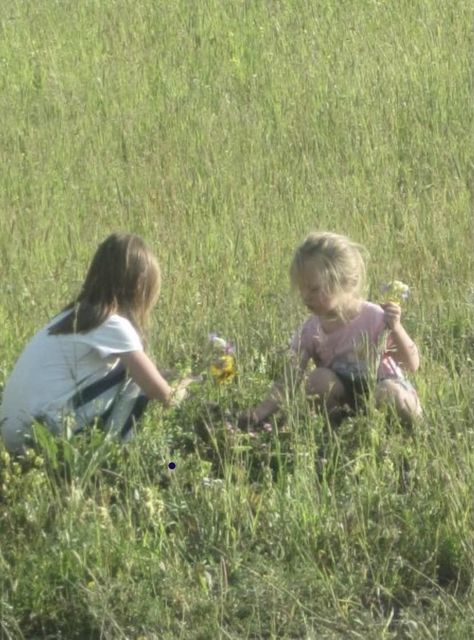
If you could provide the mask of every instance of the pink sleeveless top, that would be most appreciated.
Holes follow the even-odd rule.
[[[314,315],[310,317],[296,333],[292,340],[291,349],[301,356],[305,355],[314,361],[317,365],[330,368],[337,373],[349,375],[366,376],[377,367],[376,377],[378,381],[388,378],[404,379],[403,373],[390,354],[393,344],[385,330],[384,317],[384,310],[378,305],[367,301],[362,304],[360,313],[345,325],[328,334],[324,332],[319,317]]]

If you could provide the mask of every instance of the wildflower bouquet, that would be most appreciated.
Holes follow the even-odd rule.
[[[385,295],[384,303],[388,303],[391,302],[400,305],[408,299],[410,291],[408,286],[402,282],[398,280],[394,280],[382,286],[382,291]]]
[[[233,345],[229,342],[213,333],[210,333],[209,338],[212,350],[211,361],[209,368],[209,372],[212,378],[219,384],[227,383],[235,377],[236,371],[235,349]]]

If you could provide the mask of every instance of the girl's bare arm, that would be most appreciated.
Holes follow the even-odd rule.
[[[415,372],[419,366],[419,355],[417,347],[401,324],[401,308],[399,304],[392,302],[388,302],[381,305],[384,311],[384,319],[386,327],[390,330],[390,337],[394,347],[391,351],[396,362],[409,371]]]
[[[419,367],[420,362],[418,349],[402,325],[401,324],[394,330],[392,330],[390,334],[394,347],[392,354],[396,362],[407,370],[412,372],[416,371]]]
[[[173,404],[173,400],[178,401],[182,400],[185,394],[186,388],[195,378],[185,378],[175,387],[171,387],[152,361],[143,351],[135,351],[126,353],[119,354],[119,358],[127,369],[131,377],[149,399],[155,399],[160,401],[166,406]]]
[[[284,400],[286,393],[292,395],[301,382],[309,360],[309,356],[305,351],[300,354],[292,353],[286,364],[285,369],[284,380],[276,382],[273,384],[268,394],[261,403],[245,411],[239,416],[238,423],[241,427],[258,424],[263,422],[280,408]]]

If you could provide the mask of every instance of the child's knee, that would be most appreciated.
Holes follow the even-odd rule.
[[[391,380],[383,380],[376,385],[375,392],[375,401],[378,407],[383,404],[394,401],[395,398],[399,390],[399,386],[395,382]]]
[[[380,408],[385,405],[389,405],[393,406],[398,416],[405,422],[413,422],[420,414],[420,407],[416,395],[403,387],[396,380],[384,380],[377,384],[375,391],[375,398],[376,406]]]
[[[338,377],[329,369],[321,367],[315,369],[308,377],[306,381],[305,388],[306,395],[312,397],[330,397],[334,399],[344,398],[345,392],[344,388]]]

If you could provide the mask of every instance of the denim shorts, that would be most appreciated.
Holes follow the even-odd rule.
[[[368,395],[369,389],[369,381],[367,377],[361,376],[351,373],[344,373],[337,371],[335,374],[343,385],[347,404],[353,409],[358,408],[364,396]]]

